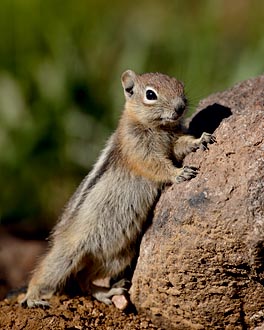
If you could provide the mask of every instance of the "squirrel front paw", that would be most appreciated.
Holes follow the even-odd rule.
[[[203,132],[200,138],[200,149],[204,150],[208,149],[207,144],[212,144],[216,142],[216,138],[211,134],[206,132]]]
[[[199,170],[195,167],[189,166],[184,166],[182,169],[181,173],[176,177],[176,183],[178,183],[189,180],[193,178],[197,175],[198,171]]]

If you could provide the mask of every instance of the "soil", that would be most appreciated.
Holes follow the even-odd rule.
[[[71,297],[64,295],[52,297],[50,301],[51,307],[45,310],[40,308],[28,309],[21,307],[18,302],[23,299],[24,294],[19,294],[15,291],[11,292],[17,288],[25,286],[29,279],[29,275],[34,267],[39,256],[45,252],[47,243],[43,240],[39,241],[27,239],[20,233],[23,237],[18,237],[14,233],[1,228],[0,233],[0,329],[10,330],[27,329],[25,330],[52,329],[95,329],[99,330],[122,329],[158,329],[149,319],[144,316],[137,313],[131,309],[126,311],[120,311],[114,305],[108,306],[102,303],[97,302],[90,297]],[[11,297],[5,299],[7,294]]]
[[[103,304],[85,297],[70,298],[64,295],[62,296],[54,296],[51,300],[51,308],[44,310],[39,308],[33,309],[26,309],[18,305],[17,298],[7,299],[0,301],[0,329],[11,330],[25,329],[29,330],[48,329],[95,329],[99,330],[122,329],[158,329],[149,319],[143,316],[132,313],[126,313],[119,310],[113,306],[107,306]]]

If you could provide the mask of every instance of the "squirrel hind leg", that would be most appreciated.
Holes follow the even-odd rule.
[[[56,243],[53,246],[48,253],[37,267],[29,284],[27,292],[25,297],[21,304],[23,306],[31,308],[32,307],[48,307],[50,304],[45,300],[50,298],[57,290],[64,286],[69,276],[77,270],[80,263],[83,257],[83,253],[78,253],[79,250],[77,245],[74,249],[67,249],[65,245]]]
[[[45,309],[50,307],[50,305],[48,301],[46,301],[46,299],[50,299],[54,292],[54,290],[50,290],[48,291],[44,294],[40,294],[39,291],[39,290],[32,288],[30,291],[29,289],[25,297],[20,303],[21,306],[24,307],[32,308],[39,307]]]

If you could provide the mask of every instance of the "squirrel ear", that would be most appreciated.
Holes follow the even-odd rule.
[[[124,71],[121,77],[121,80],[124,91],[126,97],[131,97],[133,94],[134,93],[133,90],[135,83],[136,78],[136,74],[135,72],[131,70]]]

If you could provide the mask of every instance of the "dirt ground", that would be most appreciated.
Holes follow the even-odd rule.
[[[122,312],[113,306],[107,306],[94,300],[90,297],[78,297],[70,298],[65,295],[59,296],[55,296],[50,300],[51,308],[44,310],[39,308],[31,309],[26,309],[20,306],[18,302],[22,297],[22,293],[20,296],[14,295],[8,299],[4,298],[13,290],[25,286],[29,279],[29,276],[39,256],[45,252],[46,248],[46,242],[23,239],[1,228],[0,229],[0,329],[10,330],[27,329],[25,330],[52,329],[95,329],[99,330],[124,329],[157,329],[148,318],[142,315],[138,315],[134,312]]]
[[[39,308],[31,309],[26,309],[20,306],[17,302],[17,298],[7,299],[0,301],[0,329],[11,330],[25,329],[27,330],[50,329],[95,329],[99,330],[122,329],[130,330],[143,329],[158,329],[150,320],[143,316],[132,313],[126,313],[119,310],[113,306],[107,306],[103,304],[85,297],[82,297],[70,299],[66,296],[56,296],[51,299],[51,308],[44,310]]]

